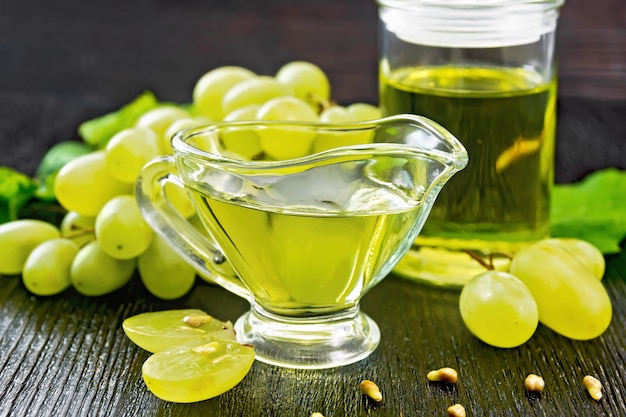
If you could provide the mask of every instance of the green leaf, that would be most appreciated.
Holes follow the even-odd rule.
[[[56,197],[54,194],[54,180],[59,170],[68,162],[75,158],[92,152],[93,150],[90,146],[82,142],[74,141],[64,141],[56,144],[47,151],[42,160],[36,172],[35,179],[38,187],[35,194],[36,197],[44,201],[55,201]]]
[[[551,225],[551,232],[554,237],[573,237],[585,240],[593,244],[605,254],[612,254],[621,251],[620,244],[626,236],[626,172],[615,168],[607,168],[590,174],[578,183],[570,184],[558,184],[554,186],[552,194]]]
[[[82,142],[74,141],[62,141],[52,146],[46,153],[42,159],[36,173],[36,177],[43,180],[44,179],[57,171],[69,161],[75,158],[92,152],[93,150],[90,146]]]
[[[43,201],[47,201],[49,202],[56,201],[56,196],[54,192],[54,182],[59,171],[58,169],[50,174],[43,178],[36,181],[38,187],[35,193],[35,197]]]
[[[35,181],[28,176],[8,167],[0,167],[0,224],[17,219],[19,215],[20,210],[27,202],[33,198],[37,188]]]
[[[125,105],[118,110],[84,122],[80,124],[78,130],[79,134],[87,144],[97,148],[104,148],[112,136],[121,130],[127,128],[132,127],[140,116],[146,112],[160,105],[154,94],[149,91],[147,91],[137,97],[131,102]]]

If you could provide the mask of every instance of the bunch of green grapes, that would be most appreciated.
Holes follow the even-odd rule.
[[[600,336],[609,326],[612,315],[611,301],[601,281],[605,270],[605,260],[603,254],[594,246],[583,240],[570,238],[552,238],[539,241],[524,248],[514,255],[508,271],[489,270],[474,277],[463,287],[459,300],[460,313],[465,324],[474,335],[486,343],[498,347],[510,348],[519,346],[529,340],[540,323],[566,337],[577,340],[587,340]]]
[[[22,219],[0,225],[0,247],[7,248],[0,253],[0,275],[22,275],[25,287],[34,294],[46,296],[60,293],[72,286],[80,293],[91,296],[103,295],[123,287],[137,270],[145,287],[156,297],[169,299],[181,297],[191,289],[197,272],[177,254],[160,236],[156,235],[142,217],[133,194],[135,182],[142,167],[155,157],[172,153],[171,138],[180,130],[213,122],[255,120],[346,122],[370,120],[381,117],[379,107],[364,103],[356,103],[346,107],[332,103],[328,77],[317,65],[303,61],[294,61],[283,65],[274,76],[260,75],[242,67],[226,66],[215,68],[198,79],[193,89],[191,106],[160,105],[139,115],[135,123],[116,131],[108,141],[92,152],[69,161],[59,170],[54,182],[55,197],[67,214],[59,225],[36,220]],[[296,157],[343,144],[334,137],[322,138],[314,144],[310,134],[302,132],[285,133],[274,129],[259,135],[253,132],[230,132],[222,138],[225,148],[246,158],[258,157],[279,159]],[[164,189],[167,197],[177,210],[193,224],[198,224],[194,208],[185,189],[169,182]]]
[[[80,293],[90,296],[100,296],[117,290],[127,284],[136,270],[148,290],[155,296],[165,299],[177,298],[187,293],[195,282],[196,271],[153,231],[143,218],[133,193],[136,180],[144,164],[167,151],[163,138],[170,126],[176,123],[201,123],[176,106],[162,106],[142,114],[134,126],[120,130],[107,142],[106,147],[78,157],[68,162],[59,171],[54,180],[54,195],[66,212],[60,224],[56,225],[37,220],[18,220],[0,225],[0,245],[13,248],[0,256],[0,274],[21,274],[24,285],[33,294],[45,296],[57,294],[72,286]],[[186,191],[174,184],[168,184],[165,191],[173,205],[187,218],[196,214]]]
[[[380,108],[367,103],[355,103],[346,107],[331,102],[331,89],[327,75],[317,66],[309,62],[301,61],[293,61],[282,66],[274,76],[258,75],[247,69],[235,66],[219,67],[204,74],[195,85],[193,93],[194,105],[199,114],[213,121],[236,121],[257,120],[280,121],[318,122],[333,123],[366,121],[381,118]],[[351,138],[353,142],[347,142],[341,138],[334,137],[318,141],[311,132],[265,129],[257,134],[253,132],[233,132],[222,137],[224,148],[248,159],[268,158],[277,160],[295,158],[330,148],[355,142],[359,138]]]
[[[58,226],[39,220],[18,220],[0,225],[0,244],[11,249],[0,254],[0,274],[21,274],[25,287],[34,294],[45,296],[57,294],[72,286],[80,293],[90,296],[104,295],[122,287],[130,280],[136,269],[149,292],[161,298],[177,298],[188,292],[195,281],[195,270],[157,236],[143,218],[133,193],[133,183],[121,181],[106,166],[108,151],[97,151],[72,160],[61,169],[56,177],[54,189],[59,202],[67,212]],[[192,215],[193,209],[184,189],[172,193],[181,212]]]

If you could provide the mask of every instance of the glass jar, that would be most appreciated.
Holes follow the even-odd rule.
[[[458,287],[485,268],[481,263],[491,264],[498,269],[507,269],[511,254],[530,242],[548,237],[551,187],[553,183],[556,111],[556,92],[555,39],[558,14],[564,0],[379,0],[380,40],[380,105],[384,115],[411,113],[425,116],[441,124],[463,143],[469,154],[469,165],[450,181],[437,200],[419,238],[395,269],[396,274],[438,285]]]

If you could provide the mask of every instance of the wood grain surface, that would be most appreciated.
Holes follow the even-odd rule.
[[[607,257],[608,267],[604,282],[614,305],[613,322],[602,337],[581,343],[561,337],[541,325],[530,341],[517,349],[497,349],[481,343],[465,329],[457,309],[458,293],[425,286],[391,275],[364,297],[362,307],[380,326],[383,340],[375,353],[364,361],[339,369],[312,371],[282,369],[257,362],[241,384],[215,399],[193,404],[172,404],[157,399],[144,387],[140,367],[149,354],[132,344],[124,335],[120,325],[126,317],[145,311],[184,307],[201,308],[221,319],[234,320],[248,308],[247,302],[200,280],[189,295],[172,302],[149,296],[137,278],[121,290],[104,297],[88,298],[69,290],[55,297],[36,297],[26,291],[19,277],[0,277],[0,417],[45,416],[271,416],[306,417],[316,410],[327,416],[445,416],[448,405],[462,402],[471,416],[626,416],[626,253]],[[377,102],[377,30],[376,3],[365,0],[170,1],[154,0],[82,2],[78,0],[3,0],[0,4],[0,163],[32,174],[45,151],[56,142],[77,137],[78,123],[118,108],[143,91],[153,90],[161,100],[190,101],[193,84],[207,69],[234,63],[268,75],[290,60],[305,59],[319,64],[330,76],[335,100],[346,104],[356,101]],[[558,37],[560,77],[556,181],[573,182],[595,170],[612,166],[626,168],[626,3],[622,0],[569,0],[563,8]],[[444,366],[456,367],[461,377],[456,385],[427,383],[426,372]],[[376,380],[385,396],[379,405],[365,399],[357,389],[360,379]],[[604,399],[594,402],[581,385],[585,374],[593,374],[604,383]],[[543,375],[547,387],[540,396],[525,393],[523,379],[530,372]]]

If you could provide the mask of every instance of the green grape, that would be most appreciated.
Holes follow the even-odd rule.
[[[367,143],[371,142],[372,131],[368,130],[360,131],[344,131],[320,132],[315,139],[312,150],[313,154],[323,151],[343,146]],[[359,116],[345,107],[336,105],[326,108],[320,115],[320,121],[324,123],[348,123],[361,121]]]
[[[192,216],[196,213],[192,202],[186,189],[176,183],[168,182],[165,186],[165,193],[167,198],[174,207],[183,217],[188,218]]]
[[[362,121],[367,121],[380,119],[382,117],[382,113],[379,107],[370,104],[364,103],[354,103],[347,107],[348,112],[352,114],[357,120]]]
[[[95,217],[91,216],[84,216],[76,212],[70,211],[65,214],[60,225],[61,235],[65,238],[72,240],[77,246],[81,247],[95,239]]]
[[[158,136],[149,128],[135,127],[122,130],[113,136],[108,143],[105,150],[106,154],[105,161],[108,172],[115,178],[120,181],[134,184],[142,167],[152,159],[161,154],[161,149]]]
[[[358,117],[347,109],[346,107],[335,105],[336,106],[331,106],[323,110],[319,117],[320,121],[324,123],[334,123],[351,122],[355,122],[359,121]]]
[[[503,348],[510,348],[519,346],[529,340],[534,333],[538,325],[538,307],[530,291],[523,282],[512,274],[502,271],[489,270],[476,276],[466,283],[461,292],[459,300],[459,307],[462,318],[466,326],[477,338],[490,345]]]
[[[225,115],[222,105],[222,101],[226,93],[237,84],[245,80],[255,77],[255,73],[245,68],[237,66],[222,66],[214,69],[204,74],[196,83],[193,90],[193,102],[196,108],[199,113],[206,116],[215,121],[219,121],[223,119]]]
[[[57,227],[49,223],[39,220],[24,219],[8,222],[0,225],[0,267],[0,274],[9,275],[21,274],[25,262],[32,250],[43,242],[60,237],[60,233]]]
[[[138,257],[137,264],[140,277],[144,285],[151,294],[162,299],[174,299],[179,298],[188,293],[194,285],[196,273],[194,268],[188,263],[176,252],[159,236],[155,235],[147,249]]]
[[[323,70],[316,65],[305,61],[293,61],[282,66],[278,71],[275,77],[279,81],[292,87],[294,91],[295,96],[316,106],[322,103],[327,103],[330,99],[330,84],[327,76]]]
[[[283,126],[264,129],[259,131],[261,149],[271,158],[277,160],[291,159],[304,156],[310,153],[312,143],[316,134],[314,131],[296,127],[281,127]],[[311,106],[304,101],[294,97],[278,97],[268,101],[260,107],[257,113],[258,120],[275,121],[287,121],[316,122],[320,119]]]
[[[228,114],[235,110],[249,105],[256,104],[261,105],[269,100],[277,97],[293,95],[293,89],[288,85],[278,82],[275,78],[268,76],[257,76],[241,82],[232,87],[224,96],[222,102],[222,106],[224,114]]]
[[[122,324],[123,329],[127,337],[134,343],[143,349],[153,353],[163,351],[180,344],[209,337],[230,340],[235,340],[235,333],[231,321],[223,322],[218,320],[201,310],[195,309],[181,309],[177,310],[166,310],[154,312],[142,313],[125,319]]]
[[[150,227],[143,218],[135,197],[128,195],[123,195],[111,199],[102,209],[96,218],[95,229],[96,237],[103,251],[114,258],[121,259],[129,259],[137,257],[147,249],[154,235],[154,231]]]
[[[181,130],[192,127],[200,126],[206,123],[204,120],[187,117],[188,118],[184,118],[176,120],[169,126],[164,135],[161,141],[161,148],[165,154],[173,154],[173,150],[171,145],[171,141],[174,135]]]
[[[81,248],[72,263],[70,271],[71,282],[76,291],[84,295],[91,296],[97,296],[104,295],[119,289],[129,282],[135,269],[136,263],[134,259],[125,260],[113,258],[103,251],[98,241],[93,241]]]
[[[189,223],[204,236],[210,239],[211,239],[207,229],[202,222],[199,216],[197,214],[187,219]]]
[[[201,401],[215,397],[231,389],[244,379],[250,370],[254,362],[255,357],[254,348],[250,345],[245,345],[237,342],[218,339],[208,341],[198,341],[175,346],[167,350],[155,353],[144,362],[142,369],[142,376],[149,390],[156,396],[166,401],[181,403],[187,403]]]
[[[582,263],[592,272],[594,276],[600,280],[603,278],[605,270],[606,264],[604,256],[600,250],[592,244],[584,240],[573,238],[551,238],[544,241],[556,244],[572,254],[577,259]]]
[[[135,125],[137,127],[141,127],[151,129],[157,136],[159,138],[163,137],[171,124],[176,120],[190,117],[189,113],[182,109],[181,108],[169,105],[164,105],[148,111],[141,116],[137,121]]]
[[[205,237],[210,241],[214,243],[214,239],[210,235],[207,229],[202,222],[198,215],[195,215],[188,218],[189,223]],[[211,267],[221,274],[228,277],[235,277],[236,275],[232,266],[230,262],[222,262],[224,263],[211,265],[213,266]],[[216,283],[213,275],[208,275],[204,274],[200,269],[197,272],[198,275],[203,281],[214,284]]]
[[[105,203],[115,196],[132,192],[132,185],[118,180],[111,176],[106,168],[106,155],[104,151],[97,151],[71,160],[60,169],[54,183],[54,193],[60,204],[68,211],[74,211],[85,216],[96,216]]]
[[[32,294],[43,296],[48,296],[57,294],[65,290],[71,286],[70,275],[70,271],[72,263],[80,248],[73,241],[63,238],[56,238],[44,242],[35,248],[30,254],[25,262],[22,275],[22,279],[25,286]]]
[[[510,264],[510,272],[524,282],[532,293],[538,305],[540,322],[558,333],[571,339],[586,340],[600,336],[609,326],[612,315],[612,307],[610,299],[603,285],[588,268],[569,252],[559,245],[548,241],[540,241],[522,249],[516,254]]]
[[[221,137],[222,143],[227,150],[236,154],[243,159],[248,160],[252,159],[257,156],[262,152],[259,136],[254,131],[247,129],[230,129],[224,131]],[[253,104],[235,110],[228,114],[223,120],[228,122],[256,120],[256,116],[261,105],[257,104]]]

